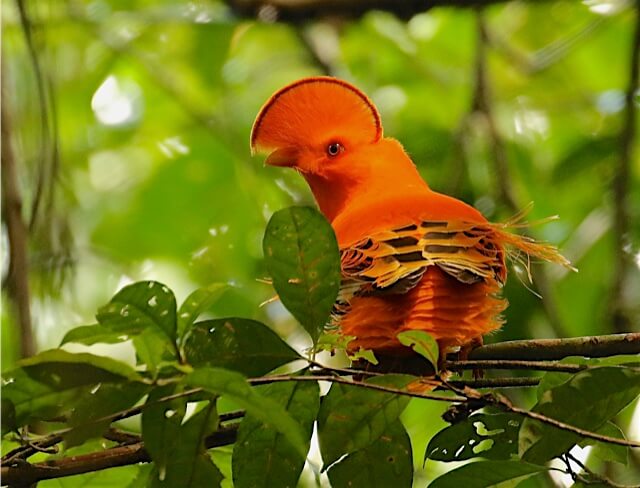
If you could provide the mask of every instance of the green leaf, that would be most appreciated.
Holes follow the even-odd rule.
[[[438,344],[434,338],[426,332],[418,330],[409,330],[398,333],[397,337],[401,344],[412,348],[416,352],[428,360],[432,365],[435,371],[438,371],[439,348]]]
[[[204,366],[221,367],[240,372],[248,376],[261,376],[282,365],[302,357],[287,344],[274,332],[267,326],[254,320],[239,318],[227,318],[197,322],[187,334],[184,341],[184,354],[188,363],[197,367]]]
[[[236,442],[234,446],[232,464],[234,487],[241,488],[295,487],[306,461],[284,436],[271,426],[252,415],[248,414],[241,423]],[[307,440],[305,446],[308,451],[314,423],[319,407],[319,388],[317,382],[291,382],[287,383],[276,383],[257,388],[262,395],[273,400],[288,411],[301,427]]]
[[[19,362],[18,367],[3,374],[3,398],[11,402],[15,409],[15,422],[19,427],[35,419],[45,419],[59,414],[74,407],[76,402],[86,392],[98,384],[142,381],[132,368],[125,364],[109,358],[85,353],[75,354],[62,350],[49,350]],[[3,424],[3,433],[14,426]]]
[[[332,352],[336,350],[346,350],[349,343],[357,337],[355,336],[344,335],[335,333],[335,330],[330,332],[327,332],[320,335],[315,346],[315,352],[325,351]]]
[[[292,207],[276,212],[268,222],[263,242],[263,248],[267,268],[273,280],[273,284],[283,304],[302,325],[309,334],[315,344],[327,321],[337,295],[341,280],[340,269],[340,258],[337,242],[331,226],[318,211],[309,207]]]
[[[410,439],[401,422],[397,420],[391,423],[379,438],[367,447],[352,453],[330,467],[328,473],[332,488],[349,488],[359,486],[364,486],[373,488],[402,487],[411,488],[413,479],[412,451]]]
[[[448,462],[466,460],[478,456],[495,460],[507,460],[518,453],[518,434],[522,419],[521,415],[508,413],[494,414],[486,414],[482,413],[473,415],[462,421],[445,428],[439,432],[430,440],[425,453],[424,460],[429,459]]]
[[[559,372],[546,372],[542,377],[536,391],[537,401],[539,401],[545,392],[571,379],[573,373]],[[558,362],[562,364],[573,364],[589,366],[589,365],[593,365],[588,358],[578,357],[567,357]]]
[[[363,359],[372,364],[377,365],[379,362],[375,355],[374,351],[369,349],[365,349],[360,347],[358,351],[348,354],[350,361],[354,362],[360,360],[358,359]]]
[[[191,293],[183,302],[178,311],[178,336],[181,337],[188,331],[200,315],[215,303],[230,286],[222,283],[215,283],[206,287],[198,289]]]
[[[634,366],[640,366],[640,358],[636,355],[618,355],[604,358],[566,357],[559,361],[562,364],[574,364],[592,367],[597,366],[617,366],[621,365]],[[561,372],[547,372],[542,377],[536,391],[538,402],[544,392],[567,381],[571,378],[571,373]]]
[[[108,304],[100,308],[97,315],[98,322],[116,332],[125,335],[137,335],[148,327],[158,328],[170,343],[175,343],[177,323],[176,314],[176,298],[169,288],[159,282],[151,281],[142,281],[127,286],[118,291]]]
[[[334,383],[322,403],[318,417],[318,430],[320,447],[325,467],[329,466],[342,456],[366,447],[378,439],[385,431],[391,423],[395,422],[409,402],[409,397],[368,389],[363,387]],[[415,378],[410,376],[400,375],[387,375],[369,379],[365,382],[402,389]]]
[[[80,326],[72,329],[67,332],[60,343],[61,346],[67,343],[79,343],[87,345],[90,345],[98,343],[104,343],[111,344],[123,342],[130,339],[128,335],[111,329],[100,324],[92,324],[94,325]]]
[[[594,446],[590,454],[604,461],[612,461],[626,465],[628,463],[629,447],[610,443],[597,441],[585,438],[579,445],[584,448],[589,445]],[[608,422],[595,432],[599,434],[620,439],[625,439],[625,435],[619,427],[612,422]]]
[[[219,487],[223,477],[219,470],[213,463],[204,445],[204,440],[211,427],[212,422],[217,423],[217,415],[214,402],[210,402],[201,410],[182,425],[177,426],[175,437],[170,440],[166,450],[169,455],[163,468],[157,466],[152,475],[152,487],[212,488]]]
[[[136,488],[145,487],[151,482],[153,478],[154,472],[156,470],[155,465],[151,463],[137,465],[139,466],[139,470],[136,476],[126,488]],[[115,485],[109,485],[104,488],[110,488]]]
[[[175,441],[178,436],[186,411],[187,397],[182,397],[166,401],[159,402],[160,399],[176,394],[184,390],[182,385],[171,384],[155,388],[150,392],[142,412],[141,420],[142,434],[145,447],[160,473],[166,473],[166,467],[174,453]]]
[[[54,479],[38,481],[37,488],[107,488],[118,487],[139,488],[145,486],[144,483],[136,482],[136,480],[144,479],[141,475],[151,468],[147,465],[129,465],[96,471],[83,474]]]
[[[429,488],[486,488],[500,483],[518,478],[527,477],[547,470],[546,466],[541,466],[520,461],[495,461],[480,461],[467,464],[450,471],[439,477],[429,484]]]
[[[239,407],[244,408],[247,412],[266,424],[271,426],[283,435],[292,445],[300,455],[306,456],[307,452],[306,446],[307,440],[299,424],[288,414],[286,410],[273,400],[261,395],[247,383],[245,377],[236,372],[220,368],[206,368],[198,368],[184,378],[184,383],[193,387],[198,387],[218,395],[225,395],[235,402]]]
[[[165,363],[173,363],[178,361],[177,353],[175,344],[166,340],[166,336],[158,328],[149,327],[136,336],[132,340],[136,352],[138,363],[146,365],[148,370],[153,373],[157,372]]]
[[[607,366],[592,368],[575,374],[567,381],[544,392],[540,400],[532,410],[570,425],[590,431],[594,431],[600,428],[640,394],[640,370],[626,367]],[[526,418],[522,425],[519,438],[519,452],[523,460],[540,464],[545,462],[568,450],[581,440],[581,436]]]
[[[67,448],[84,443],[87,439],[101,437],[111,424],[111,420],[96,422],[97,420],[129,408],[135,404],[146,392],[148,388],[146,385],[138,383],[126,383],[122,384],[101,384],[87,392],[80,398],[70,415],[68,423],[72,430],[63,435]]]
[[[16,410],[15,406],[12,401],[4,396],[0,400],[1,409],[0,418],[2,421],[2,435],[8,432],[17,430],[18,426],[16,419]]]

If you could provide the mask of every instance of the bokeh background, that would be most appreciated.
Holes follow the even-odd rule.
[[[289,170],[263,167],[261,158],[251,158],[247,141],[255,113],[274,90],[302,76],[329,74],[354,82],[374,100],[382,115],[385,133],[401,141],[432,188],[454,195],[479,208],[491,221],[505,220],[534,201],[530,221],[558,214],[560,219],[531,229],[531,235],[558,244],[580,272],[535,266],[533,284],[516,268],[504,292],[512,304],[506,313],[507,325],[487,341],[600,334],[637,330],[640,301],[640,162],[637,154],[639,95],[633,57],[638,6],[633,0],[601,0],[498,3],[479,10],[471,2],[421,11],[411,2],[388,2],[386,10],[369,9],[367,2],[287,2],[257,7],[258,2],[110,0],[2,1],[3,206],[3,244],[2,367],[7,368],[25,351],[56,347],[69,327],[93,323],[96,308],[107,302],[120,286],[142,278],[164,281],[181,299],[194,289],[217,281],[233,287],[210,311],[213,316],[236,315],[263,320],[302,349],[307,345],[305,335],[278,304],[259,307],[274,291],[258,279],[265,277],[261,241],[266,223],[273,211],[292,204],[313,204],[303,180]],[[424,442],[444,424],[437,417],[443,407],[414,402],[405,415],[420,470]],[[7,194],[20,200],[28,268],[15,265],[17,246],[10,247]],[[21,326],[27,318],[17,310],[28,301],[34,340],[21,346]],[[131,360],[132,350],[110,348],[107,353]],[[442,468],[426,466],[422,481]]]

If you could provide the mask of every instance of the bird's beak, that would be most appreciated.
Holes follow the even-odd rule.
[[[284,147],[278,149],[274,151],[267,157],[265,161],[265,165],[277,166],[282,167],[291,167],[296,165],[298,157],[298,150],[293,147]]]

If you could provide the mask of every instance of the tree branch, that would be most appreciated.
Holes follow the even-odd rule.
[[[536,412],[531,411],[514,406],[508,398],[499,394],[496,395],[491,393],[483,394],[470,388],[466,388],[462,390],[455,387],[450,383],[443,381],[443,386],[448,386],[451,391],[458,394],[466,396],[468,402],[474,402],[477,409],[487,406],[496,406],[510,412],[519,414],[545,424],[553,426],[559,429],[579,435],[583,437],[607,443],[629,447],[640,448],[640,441],[629,440],[611,437],[582,429]]]
[[[476,389],[485,388],[511,388],[532,387],[537,386],[540,382],[540,377],[510,377],[508,378],[483,378],[467,380],[456,380],[448,381],[448,383],[458,388],[462,388],[467,387]],[[441,390],[441,387],[437,387],[436,390]]]
[[[31,464],[24,462],[12,466],[0,468],[0,476],[3,484],[12,487],[21,487],[28,486],[39,481],[98,471],[105,469],[141,463],[151,462],[151,458],[145,449],[142,441],[136,443],[112,448],[84,455],[71,456],[35,464]],[[238,425],[232,425],[228,427],[224,427],[205,438],[205,447],[209,449],[226,445],[233,444],[236,440]]]
[[[444,367],[449,370],[503,369],[516,370],[526,370],[549,371],[559,372],[576,373],[586,368],[587,366],[571,364],[563,364],[551,361],[534,361],[512,360],[467,360],[463,361],[446,361]]]
[[[406,19],[418,13],[424,12],[438,6],[451,7],[461,7],[484,6],[504,2],[505,0],[407,0],[400,1],[394,0],[361,0],[357,2],[352,2],[337,0],[308,0],[302,1],[280,0],[227,0],[227,3],[236,16],[246,18],[255,18],[266,21],[284,21],[296,23],[327,17],[358,18],[372,10],[382,10],[396,14],[399,18]]]
[[[479,347],[471,351],[468,358],[474,360],[556,360],[571,356],[580,356],[593,358],[624,354],[640,354],[640,333],[629,333],[598,336],[589,336],[560,339],[544,339],[508,341]]]
[[[616,438],[603,435],[576,427],[532,411],[513,406],[505,397],[500,399],[499,404],[507,410],[558,428],[581,436],[587,438],[607,443],[619,445],[627,447],[640,448],[640,442],[629,440]]]
[[[293,381],[324,381],[416,398],[450,402],[465,407],[465,412],[470,413],[486,406],[496,406],[506,411],[513,412],[586,438],[629,447],[640,447],[640,442],[610,437],[585,430],[540,414],[516,407],[504,396],[491,393],[483,394],[469,387],[467,382],[448,382],[433,378],[413,381],[404,389],[385,386],[343,378],[338,374],[352,374],[353,370],[323,368],[334,374],[307,376],[281,375],[252,378],[246,380],[253,385]],[[10,486],[26,486],[45,479],[50,479],[97,471],[110,468],[151,461],[142,442],[130,443],[138,438],[134,435],[117,432],[117,436],[109,436],[128,444],[85,455],[75,456],[33,464],[27,463],[24,458],[14,455],[9,459],[4,459],[0,474],[2,481]],[[238,425],[231,424],[220,429],[205,439],[207,449],[235,443]],[[142,405],[113,415],[107,418],[125,418],[138,413],[146,406]],[[60,432],[38,443],[38,448],[49,446],[61,441],[62,437]],[[168,401],[179,396],[187,396],[199,393],[203,390],[197,388],[159,399],[156,402]],[[220,417],[221,421],[234,420],[243,416],[244,412],[231,412]],[[433,388],[445,389],[455,394],[447,396],[437,395],[430,392]],[[536,379],[525,378],[509,379],[533,383]]]

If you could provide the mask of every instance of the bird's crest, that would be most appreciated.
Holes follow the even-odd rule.
[[[277,91],[264,105],[257,116],[251,134],[251,151],[270,151],[279,148],[326,142],[323,139],[340,136],[348,137],[352,140],[367,143],[375,142],[381,138],[383,131],[379,113],[369,98],[354,86],[337,78],[327,77],[312,77],[299,80]]]

